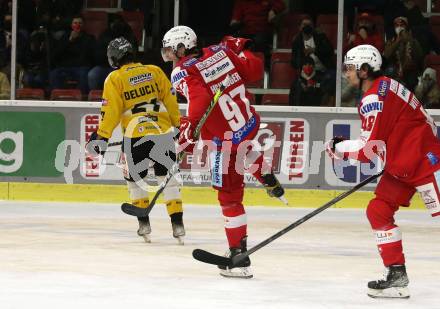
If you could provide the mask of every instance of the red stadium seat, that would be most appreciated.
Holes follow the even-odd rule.
[[[82,14],[84,21],[84,29],[86,33],[93,35],[96,39],[107,29],[108,25],[108,13],[104,11],[99,11],[83,10]]]
[[[290,88],[292,83],[295,79],[296,75],[295,69],[291,66],[290,62],[280,61],[276,61],[271,64],[270,81],[270,88],[286,88],[286,89]]]
[[[384,19],[382,15],[375,15],[369,14],[374,23],[374,27],[375,26],[378,33],[382,34],[383,37],[384,33]],[[354,24],[357,25],[358,23],[358,19],[359,15],[360,14],[356,15]],[[346,26],[345,27],[346,29]]]
[[[263,86],[264,80],[264,76],[262,79],[254,82],[249,82],[245,84],[247,86],[245,87],[254,88],[262,88]],[[264,64],[264,53],[262,52],[254,52],[254,55],[261,59],[263,62]]]
[[[142,45],[143,41],[144,19],[144,15],[142,12],[138,11],[121,11],[119,14],[122,16],[125,21],[129,24],[133,31],[138,41],[139,45]]]
[[[289,105],[289,95],[287,94],[264,94],[262,98],[262,100],[261,104],[264,105]]]
[[[100,101],[102,100],[102,96],[103,90],[90,90],[89,94],[88,95],[88,100],[91,101]]]
[[[78,89],[53,89],[51,92],[50,98],[51,100],[66,101],[81,101],[82,99],[82,95],[80,90]]]
[[[113,8],[117,6],[117,0],[87,0],[87,7],[90,8]]]
[[[291,62],[292,54],[291,52],[273,52],[271,56],[271,63],[278,61],[285,62]]]
[[[16,90],[16,98],[19,99],[27,99],[44,100],[45,98],[45,94],[43,89],[37,88],[20,88]]]
[[[317,16],[316,28],[325,33],[327,37],[330,41],[332,45],[332,46],[335,50],[337,47],[338,25],[338,15],[336,14],[322,14]],[[347,32],[347,20],[348,19],[344,18],[343,27],[343,34],[344,38]]]
[[[439,41],[440,39],[440,16],[431,16],[429,19],[430,29],[431,27],[432,32]]]

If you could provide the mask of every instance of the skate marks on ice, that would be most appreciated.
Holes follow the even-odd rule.
[[[8,202],[0,202],[0,302],[3,308],[23,308],[27,306],[34,308],[138,308],[143,305],[152,308],[269,308],[368,308],[379,306],[390,308],[436,308],[439,302],[440,244],[434,240],[440,237],[439,223],[424,211],[401,212],[397,217],[403,233],[411,295],[410,300],[381,300],[369,298],[366,294],[368,281],[380,278],[383,268],[378,258],[373,238],[363,210],[329,209],[251,256],[254,279],[246,280],[221,278],[216,267],[195,261],[191,255],[192,249],[199,247],[220,254],[227,250],[220,209],[216,207],[186,206],[184,217],[186,229],[185,246],[178,246],[172,235],[171,224],[164,207],[157,207],[151,215],[152,243],[147,245],[136,233],[137,225],[136,219],[121,214],[118,205],[100,204],[79,204]],[[249,246],[254,245],[310,211],[310,209],[280,208],[255,208],[248,208]]]

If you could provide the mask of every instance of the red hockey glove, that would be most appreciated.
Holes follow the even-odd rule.
[[[194,139],[194,128],[190,121],[189,121],[187,117],[181,117],[180,121],[180,125],[178,139],[179,148],[178,152],[182,151],[182,150],[187,153],[192,153],[195,145],[198,141]]]
[[[343,159],[343,154],[340,153],[336,151],[336,144],[345,140],[346,140],[346,138],[342,136],[335,136],[334,138],[329,141],[325,143],[325,148],[327,153],[331,159]]]
[[[98,135],[96,131],[91,134],[91,135],[85,146],[86,150],[89,154],[93,156],[104,155],[107,149],[108,145],[108,139],[102,137]]]
[[[226,36],[222,39],[221,44],[222,44],[230,49],[235,53],[238,55],[239,54],[244,50],[249,48],[249,47],[252,43],[253,42],[249,39],[243,38],[237,38],[230,36]]]

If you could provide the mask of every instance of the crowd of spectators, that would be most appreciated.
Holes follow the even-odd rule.
[[[299,106],[334,106],[336,94],[336,49],[334,37],[316,23],[320,13],[336,15],[338,1],[332,0],[326,1],[326,5],[319,5],[320,1],[256,0],[225,0],[222,7],[216,14],[205,14],[207,4],[201,0],[181,1],[181,22],[190,26],[200,35],[199,40],[202,45],[216,43],[225,35],[241,36],[251,39],[253,50],[264,56],[266,75],[271,80],[272,53],[276,51],[274,44],[274,34],[279,33],[284,17],[293,13],[301,17],[292,27],[297,27],[296,33],[289,42],[290,64],[293,72],[287,104]],[[109,41],[123,35],[137,48],[140,42],[130,26],[119,13],[108,12],[108,25],[100,35],[92,35],[85,30],[85,21],[81,14],[85,8],[85,0],[18,0],[17,40],[16,57],[17,61],[16,84],[19,87],[44,89],[47,98],[52,89],[65,88],[81,89],[82,97],[87,98],[88,91],[102,89],[105,78],[113,69],[107,64],[106,49]],[[401,82],[409,89],[416,92],[426,107],[440,107],[440,91],[435,70],[426,66],[425,57],[430,54],[440,54],[440,45],[429,25],[429,18],[424,16],[419,6],[412,0],[377,0],[367,1],[345,0],[343,52],[360,44],[371,44],[378,48],[383,57],[385,74]],[[12,0],[0,0],[0,98],[8,98],[10,94]],[[123,1],[122,9],[140,10],[147,15],[143,26],[147,33],[152,32],[151,13],[156,1]],[[342,77],[342,106],[355,106],[359,93],[359,89],[352,89]],[[159,2],[167,12],[171,10],[173,0]],[[157,45],[152,42],[150,50],[145,50],[144,58]],[[166,31],[170,25],[162,24],[159,31]],[[151,61],[161,67],[166,65]],[[262,99],[258,95],[257,104]]]

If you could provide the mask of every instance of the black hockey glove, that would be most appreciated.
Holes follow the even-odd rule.
[[[107,149],[108,145],[108,139],[103,137],[99,136],[96,131],[91,134],[91,135],[86,145],[86,150],[89,154],[93,156],[104,155]]]
[[[336,144],[337,144],[345,140],[346,140],[346,138],[342,136],[335,136],[329,141],[325,144],[326,151],[330,158],[333,159],[342,159],[342,154],[336,152]]]

